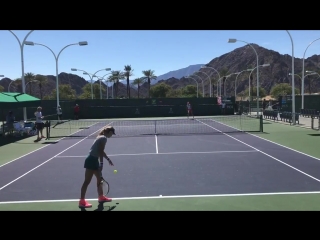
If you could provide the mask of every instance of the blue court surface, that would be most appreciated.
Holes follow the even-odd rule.
[[[112,160],[115,166],[109,166],[106,160],[103,172],[111,187],[109,197],[114,198],[131,198],[163,196],[178,196],[261,193],[294,192],[305,192],[320,191],[320,183],[319,159],[314,158],[250,134],[241,132],[223,133],[219,132],[219,124],[215,123],[216,134],[164,135],[148,135],[141,137],[113,137],[107,140],[106,153]],[[25,156],[0,167],[0,202],[79,199],[80,190],[84,177],[84,171],[83,164],[96,134],[96,130],[86,137],[57,140],[56,144],[48,144],[44,147]],[[96,182],[94,177],[88,188],[87,199],[97,199]],[[117,174],[112,173],[114,169],[118,170]],[[140,126],[142,132],[144,126]]]

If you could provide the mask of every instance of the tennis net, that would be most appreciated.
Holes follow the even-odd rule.
[[[48,138],[73,138],[78,137],[95,138],[101,129],[107,125],[114,126],[116,135],[112,137],[130,137],[150,135],[177,135],[200,134],[215,134],[241,132],[262,132],[263,130],[262,117],[243,115],[230,115],[228,116],[214,116],[201,118],[189,119],[185,118],[145,120],[146,119],[132,120],[120,120],[116,119],[105,120],[101,119],[95,120],[72,120],[60,122],[54,120],[50,120],[47,135],[48,133]]]

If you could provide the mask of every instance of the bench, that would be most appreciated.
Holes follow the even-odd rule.
[[[275,121],[278,120],[278,111],[270,110],[264,110],[263,113],[263,117],[267,119],[271,119]]]
[[[290,112],[280,112],[279,115],[281,121],[283,121],[291,123],[292,121],[292,113]],[[298,122],[299,125],[299,114],[295,114],[295,121]]]
[[[319,111],[318,111],[315,109],[300,109],[300,112],[301,116],[305,117],[309,117],[309,118],[313,117],[315,118],[319,118]]]

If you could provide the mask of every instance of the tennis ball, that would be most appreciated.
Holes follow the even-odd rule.
[[[117,172],[117,170],[114,170],[115,175]]]

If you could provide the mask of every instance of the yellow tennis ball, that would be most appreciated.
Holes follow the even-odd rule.
[[[117,170],[114,170],[115,175],[117,172]]]

